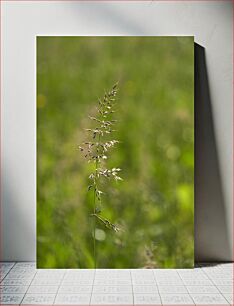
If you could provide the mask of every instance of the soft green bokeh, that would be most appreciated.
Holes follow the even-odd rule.
[[[118,121],[116,134],[109,137],[122,141],[117,147],[110,152],[107,167],[121,167],[124,181],[119,183],[111,182],[101,187],[105,194],[103,202],[103,214],[124,229],[117,234],[97,223],[97,267],[102,268],[132,268],[153,267],[157,268],[186,267],[194,267],[194,118],[194,44],[193,37],[37,37],[37,265],[41,268],[94,268],[92,228],[92,197],[87,191],[89,173],[93,170],[92,164],[87,164],[78,150],[78,146],[85,138],[84,128],[89,128],[90,122],[88,115],[95,112],[98,97],[102,97],[105,90],[109,90],[115,82],[119,80],[119,92],[115,117]]]

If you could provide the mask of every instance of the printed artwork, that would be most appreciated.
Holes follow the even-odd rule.
[[[194,37],[64,37],[38,36],[37,41],[37,268],[190,268],[194,266]]]

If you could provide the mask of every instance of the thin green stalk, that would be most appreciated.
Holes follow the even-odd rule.
[[[96,257],[98,244],[96,242],[96,222],[101,222],[107,228],[116,232],[120,230],[119,227],[101,215],[101,199],[103,192],[100,190],[98,185],[100,176],[101,176],[107,179],[113,178],[116,181],[122,180],[119,174],[120,168],[115,168],[109,169],[104,166],[104,162],[107,158],[106,153],[109,149],[113,148],[120,141],[116,140],[105,140],[105,137],[115,131],[113,127],[116,121],[112,119],[112,115],[115,111],[114,109],[113,111],[114,103],[117,91],[117,84],[115,84],[110,91],[106,93],[102,99],[98,99],[98,113],[97,117],[89,116],[91,120],[95,121],[96,127],[92,128],[84,129],[92,134],[92,141],[89,140],[82,143],[82,146],[79,146],[79,150],[83,153],[85,158],[90,162],[95,162],[95,173],[91,173],[89,177],[91,183],[88,187],[88,191],[93,188],[93,213],[90,215],[94,217],[93,226],[93,245],[94,265],[96,270],[97,264],[97,259]],[[101,137],[104,137],[104,139],[101,144],[100,142]],[[98,199],[100,205],[96,207]]]
[[[96,199],[97,181],[98,177],[97,177],[98,159],[96,158],[95,166],[95,170],[94,187],[94,196],[93,211],[94,216],[96,213]],[[93,228],[93,246],[94,260],[94,264],[96,270],[96,265],[97,261],[96,256],[96,224],[96,220],[94,217]],[[98,142],[100,142],[100,133],[98,137]],[[98,147],[97,149],[97,155],[98,153]]]
[[[95,233],[96,229],[96,221],[94,218],[93,223],[93,245],[94,261],[94,267],[96,270],[96,237]],[[93,211],[95,214],[96,200],[96,176],[95,174],[95,178],[94,183],[95,181],[94,188],[94,196]],[[97,159],[96,161],[96,169],[97,167]],[[96,171],[95,172],[96,174]]]

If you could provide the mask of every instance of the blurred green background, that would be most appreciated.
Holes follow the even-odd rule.
[[[37,268],[94,268],[92,227],[91,225],[92,199],[86,189],[90,183],[88,177],[93,169],[92,164],[87,164],[78,150],[78,145],[87,137],[83,129],[90,127],[89,113],[94,115],[98,97],[102,97],[105,91],[110,89],[115,82],[119,80],[119,90],[115,116],[118,121],[117,132],[109,138],[122,141],[111,153],[106,166],[122,168],[121,176],[125,181],[107,183],[101,188],[106,193],[103,199],[103,214],[124,229],[117,233],[109,230],[101,224],[97,223],[97,268],[168,268],[193,267],[194,263],[194,42],[193,37],[37,37]]]

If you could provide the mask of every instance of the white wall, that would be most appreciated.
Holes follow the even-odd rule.
[[[198,211],[196,223],[196,257],[201,260],[231,260],[232,224],[232,5],[231,1],[184,1],[100,2],[50,1],[46,2],[28,1],[3,1],[2,6],[2,41],[3,45],[2,56],[3,71],[2,114],[2,232],[3,260],[35,260],[36,248],[36,233],[35,229],[36,221],[36,113],[35,105],[36,89],[36,52],[35,35],[194,35],[197,43],[205,47],[215,136],[217,146],[218,160],[223,198],[217,204],[223,207],[225,221],[222,225],[225,229],[226,237],[229,247],[225,248],[222,243],[223,237],[219,234],[221,229],[210,224],[209,218],[216,214],[219,219],[218,211],[212,210],[212,198],[200,196],[206,214],[201,217]],[[202,168],[198,175],[202,177]],[[215,191],[209,190],[209,194]]]

